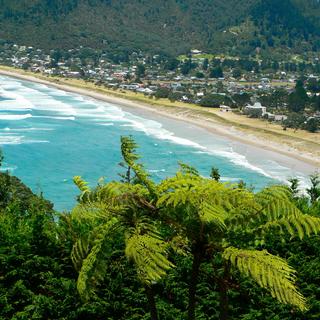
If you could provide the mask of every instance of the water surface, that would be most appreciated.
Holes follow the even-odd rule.
[[[179,161],[195,166],[204,176],[208,176],[212,166],[219,168],[223,180],[236,182],[242,180],[258,189],[268,184],[284,182],[291,176],[298,176],[306,183],[306,176],[312,169],[307,167],[301,173],[301,163],[276,154],[229,140],[192,125],[139,111],[125,110],[121,107],[79,95],[65,92],[45,85],[0,76],[0,144],[4,152],[5,160],[2,170],[7,170],[20,178],[36,192],[43,192],[46,198],[52,201],[58,210],[70,209],[74,205],[77,191],[71,180],[73,176],[80,175],[94,185],[101,176],[105,176],[107,180],[118,179],[118,173],[124,170],[117,165],[121,160],[119,141],[122,135],[132,135],[140,146],[139,152],[151,176],[157,181],[175,173]]]

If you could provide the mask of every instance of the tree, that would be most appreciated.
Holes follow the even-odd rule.
[[[164,98],[168,98],[171,92],[172,91],[168,88],[164,87],[159,87],[161,88],[158,88],[154,94],[155,98],[157,99]]]
[[[310,197],[311,202],[314,203],[320,199],[320,176],[319,174],[315,174],[310,176],[310,180],[311,184],[310,188],[307,189],[307,192]]]
[[[55,319],[68,317],[72,312],[76,312],[79,306],[75,292],[75,282],[71,276],[67,276],[68,264],[70,252],[67,251],[58,232],[59,227],[55,222],[58,218],[53,211],[51,203],[36,195],[18,179],[6,173],[0,173],[1,198],[0,207],[0,268],[1,272],[0,283],[0,319],[45,319],[49,318]]]
[[[320,92],[320,81],[319,81],[315,78],[310,78],[307,83],[307,89],[312,92],[316,93]]]
[[[295,178],[291,178],[287,181],[290,183],[290,191],[294,199],[298,198],[299,190],[299,179]]]
[[[210,72],[210,78],[223,78],[224,76],[223,71],[221,67],[222,66],[217,66],[217,67],[212,69]]]
[[[306,117],[298,113],[294,112],[289,114],[287,119],[285,120],[283,124],[284,128],[292,128],[296,130],[302,127],[303,126],[305,121],[306,121]]]
[[[145,70],[146,70],[144,65],[140,64],[137,65],[136,73],[136,77],[139,78],[139,79],[144,77],[145,75]]]
[[[207,94],[200,100],[199,104],[204,107],[209,107],[216,108],[221,107],[219,106],[223,104],[226,105],[232,105],[232,101],[231,100],[228,96],[217,94]]]
[[[205,78],[205,76],[202,72],[198,71],[199,72],[196,72],[195,76],[197,77],[195,78],[201,79]]]
[[[81,191],[77,205],[70,214],[56,215],[50,203],[34,194],[16,178],[6,173],[0,174],[0,305],[0,319],[149,319],[149,308],[153,319],[186,319],[185,309],[192,315],[192,308],[186,305],[195,306],[196,317],[203,320],[214,316],[219,302],[222,319],[227,317],[229,304],[230,319],[290,319],[299,320],[316,318],[319,313],[320,243],[318,235],[302,240],[298,239],[319,231],[319,216],[320,202],[317,194],[318,180],[314,179],[310,188],[313,204],[307,196],[298,196],[298,181],[293,181],[290,189],[285,187],[269,187],[255,194],[247,190],[244,183],[228,184],[218,182],[217,170],[213,170],[212,179],[203,178],[195,168],[180,162],[180,169],[176,175],[157,184],[152,181],[141,164],[135,150],[137,146],[131,137],[121,137],[121,149],[123,157],[121,182],[106,182],[100,180],[97,187],[92,189],[79,177],[74,178]],[[254,281],[267,288],[279,300],[304,310],[304,300],[294,286],[294,270],[280,257],[287,257],[289,263],[299,272],[299,286],[302,292],[307,295],[310,309],[307,313],[299,312],[289,306],[279,304],[255,285]],[[72,259],[79,275],[74,270],[70,256],[73,245]],[[82,301],[77,293],[76,280],[78,275],[78,290],[81,294]]]
[[[203,178],[192,170],[181,170],[175,177],[167,179],[160,184],[159,190],[161,195],[157,204],[162,208],[161,213],[162,217],[172,228],[173,232],[177,232],[188,240],[193,262],[190,274],[188,320],[196,319],[196,290],[202,262],[220,257],[222,272],[215,270],[215,277],[220,289],[220,319],[227,319],[228,309],[228,302],[227,291],[231,281],[230,273],[238,269],[245,277],[250,277],[262,287],[270,291],[273,296],[281,302],[291,304],[302,310],[306,310],[306,303],[304,298],[297,290],[295,286],[295,272],[282,258],[272,255],[264,250],[255,250],[257,246],[262,249],[267,235],[270,231],[280,230],[280,234],[286,232],[293,237],[298,235],[301,239],[305,236],[320,231],[320,219],[315,217],[306,215],[299,211],[290,200],[290,193],[286,187],[275,186],[266,188],[257,194],[253,194],[245,189],[241,189]]]
[[[205,71],[207,71],[209,64],[209,62],[208,58],[205,58],[202,65],[202,69]]]
[[[314,99],[313,107],[315,111],[320,111],[320,96],[316,96]]]
[[[181,73],[184,75],[188,75],[192,69],[194,69],[196,66],[192,61],[191,59],[188,59],[184,61],[181,66]]]
[[[304,90],[303,82],[300,80],[299,79],[296,83],[295,91],[289,95],[288,103],[289,109],[290,111],[295,112],[299,112],[303,111],[308,101],[308,97],[305,88]]]
[[[277,89],[275,89],[272,93],[270,99],[270,106],[275,108],[279,109],[284,107],[288,100],[288,94],[286,90],[281,88]]]
[[[181,99],[183,96],[184,95],[180,92],[176,92],[170,91],[169,95],[168,96],[168,100],[169,98],[170,102],[174,102]]]
[[[235,278],[231,278],[236,268],[244,275],[252,278],[262,287],[268,289],[279,301],[292,304],[304,311],[305,301],[294,285],[294,270],[282,259],[263,250],[264,243],[272,231],[273,236],[278,229],[280,235],[287,233],[292,237],[298,234],[300,238],[320,230],[319,218],[302,214],[290,201],[290,193],[286,187],[270,187],[256,194],[234,185],[227,185],[212,179],[205,179],[192,167],[182,164],[179,172],[174,177],[166,179],[158,185],[151,181],[141,164],[136,163],[140,157],[135,153],[136,145],[131,137],[123,137],[121,143],[125,171],[122,182],[99,183],[93,191],[80,177],[75,177],[75,182],[81,191],[79,202],[70,215],[64,217],[74,241],[72,257],[75,267],[79,272],[77,284],[78,291],[85,302],[104,290],[99,290],[99,286],[105,275],[105,270],[110,262],[124,256],[133,263],[138,278],[144,287],[148,301],[152,319],[158,319],[153,286],[161,280],[173,267],[172,257],[180,255],[192,257],[193,261],[189,277],[189,318],[194,320],[197,286],[201,272],[201,266],[210,264],[213,271],[212,281],[217,283],[220,293],[221,319],[226,318],[228,309],[228,290],[233,287]],[[43,226],[43,220],[35,219],[32,240],[35,248],[47,248],[52,245],[39,232]],[[57,234],[53,234],[52,239],[57,239]],[[174,259],[178,264],[180,259]],[[4,233],[1,228],[0,236]]]
[[[318,131],[318,130],[320,126],[320,120],[319,120],[314,117],[312,117],[308,119],[307,120],[304,125],[305,130],[306,130],[313,133]]]
[[[234,69],[232,74],[234,78],[239,79],[241,78],[242,74],[241,70],[238,68],[236,68]]]
[[[233,95],[232,98],[235,102],[237,107],[243,107],[250,103],[251,99],[251,95],[245,92],[244,93],[236,94]]]
[[[179,65],[179,60],[178,60],[174,58],[168,58],[168,59],[164,65],[165,70],[167,70],[171,71],[176,70]]]
[[[134,263],[137,271],[137,276],[143,285],[149,302],[151,317],[154,320],[158,319],[157,311],[153,292],[152,285],[161,279],[173,265],[166,257],[169,246],[162,238],[157,228],[156,209],[151,201],[155,191],[155,184],[149,180],[141,165],[134,163],[139,158],[134,152],[136,146],[131,137],[122,137],[122,153],[124,160],[128,167],[125,174],[126,182],[120,183],[115,182],[99,185],[97,189],[92,191],[81,177],[75,177],[74,181],[80,190],[79,203],[73,210],[71,214],[71,222],[83,225],[83,232],[79,236],[73,247],[72,258],[75,267],[79,274],[77,284],[79,294],[85,300],[89,300],[93,294],[98,283],[103,280],[105,267],[104,262],[107,254],[112,254],[112,247],[109,239],[116,239],[122,243],[126,257]],[[131,169],[135,173],[135,177],[131,177]],[[135,183],[130,185],[131,178]]]
[[[212,167],[211,170],[210,177],[214,180],[218,182],[218,180],[219,182],[221,177],[218,169],[214,167]]]

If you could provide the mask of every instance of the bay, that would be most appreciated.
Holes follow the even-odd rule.
[[[262,149],[247,145],[216,135],[194,125],[137,110],[133,110],[63,91],[44,85],[3,76],[0,76],[0,145],[6,157],[1,171],[7,170],[20,178],[37,193],[42,192],[46,198],[54,202],[56,210],[70,210],[74,204],[78,192],[72,181],[73,176],[80,175],[94,186],[99,178],[103,176],[108,180],[119,179],[118,174],[124,170],[118,165],[121,160],[120,147],[120,137],[124,135],[132,135],[140,147],[141,160],[154,180],[158,181],[175,173],[178,168],[179,161],[196,167],[202,175],[208,176],[212,167],[218,168],[224,181],[237,182],[241,179],[258,190],[269,184],[284,183],[292,176],[300,177],[303,185],[307,185],[307,176],[313,169],[300,162]]]

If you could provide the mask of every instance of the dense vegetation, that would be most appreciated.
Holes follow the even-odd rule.
[[[254,54],[260,50],[274,50],[274,48],[282,48],[293,52],[316,51],[320,46],[319,2],[315,0],[289,0],[283,1],[271,0],[229,1],[187,0],[152,1],[140,0],[66,0],[45,1],[37,0],[0,0],[0,38],[45,49],[70,48],[81,45],[123,51],[135,49],[150,50],[158,53],[162,51],[174,54],[185,52],[193,48],[209,51],[237,54]]]
[[[92,190],[79,176],[74,179],[81,191],[77,205],[70,214],[56,214],[49,202],[35,195],[16,178],[4,172],[0,177],[0,319],[133,319],[280,319],[320,319],[320,239],[316,234],[320,229],[320,181],[318,176],[312,177],[312,187],[307,190],[309,197],[298,195],[298,180],[291,179],[291,187],[273,186],[254,194],[243,185],[220,184],[218,170],[212,169],[211,179],[202,178],[195,169],[183,164],[176,175],[156,184],[148,178],[135,153],[136,146],[132,139],[123,137],[122,141],[123,169],[119,182],[101,182]]]

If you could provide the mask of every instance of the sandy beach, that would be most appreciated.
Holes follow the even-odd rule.
[[[254,119],[249,119],[243,116],[223,113],[219,111],[186,104],[164,102],[158,101],[155,103],[142,96],[140,102],[136,96],[132,96],[102,88],[81,80],[74,80],[58,78],[51,78],[35,75],[18,70],[16,71],[11,68],[0,67],[0,75],[8,76],[51,86],[65,91],[79,94],[120,106],[129,111],[143,113],[147,116],[151,114],[156,114],[169,118],[193,124],[215,134],[227,137],[228,139],[278,153],[303,162],[314,167],[316,170],[320,168],[320,133],[310,134],[304,132],[294,135],[293,132],[281,132],[279,126],[273,126],[263,121]]]

